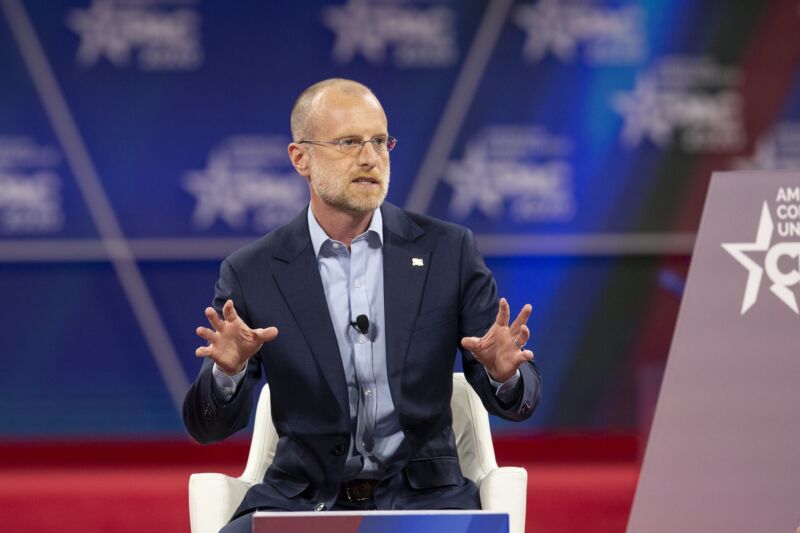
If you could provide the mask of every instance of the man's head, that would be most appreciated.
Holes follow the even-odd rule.
[[[289,156],[297,172],[306,178],[310,186],[312,206],[319,201],[333,208],[353,213],[368,213],[381,205],[388,191],[390,172],[389,154],[385,146],[381,147],[367,141],[374,138],[384,139],[388,136],[386,116],[377,98],[366,86],[354,81],[342,79],[328,79],[313,85],[301,93],[292,109],[291,124],[293,141],[289,146]],[[354,146],[346,147],[335,143],[344,140]]]

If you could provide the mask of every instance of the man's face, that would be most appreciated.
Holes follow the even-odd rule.
[[[304,145],[311,148],[309,154],[310,184],[312,193],[328,205],[348,212],[365,213],[372,211],[381,205],[387,195],[390,178],[389,153],[385,150],[378,151],[370,142],[350,153],[341,152],[333,145]],[[316,104],[312,117],[314,141],[337,141],[346,137],[361,141],[388,135],[386,117],[378,101],[371,95],[357,96],[343,93],[332,89],[323,94]]]

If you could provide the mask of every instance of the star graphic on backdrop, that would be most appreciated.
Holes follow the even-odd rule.
[[[741,311],[742,315],[748,311],[756,302],[764,271],[763,267],[746,254],[750,252],[766,252],[770,246],[774,225],[766,202],[764,202],[755,241],[750,243],[723,243],[722,247],[735,259],[749,271]]]
[[[69,28],[80,35],[81,42],[77,54],[77,62],[84,67],[92,67],[101,57],[105,57],[116,66],[126,66],[130,58],[131,45],[122,27],[121,21],[113,3],[108,0],[95,0],[88,9],[74,9],[69,12],[66,23]]]
[[[527,35],[523,50],[525,57],[531,61],[541,60],[549,50],[559,59],[564,62],[570,61],[575,57],[576,39],[565,23],[568,18],[558,0],[543,0],[535,5],[526,5],[518,6],[514,13],[514,22],[524,30]]]
[[[369,3],[362,0],[350,0],[347,5],[339,7],[335,6],[326,8],[323,12],[322,18],[325,25],[336,34],[336,40],[332,52],[333,58],[340,63],[349,63],[359,52],[369,63],[380,64],[385,59],[386,51],[386,38],[382,36],[380,32],[374,31],[377,17]]]
[[[472,145],[467,147],[464,158],[460,161],[453,161],[449,163],[445,173],[444,180],[454,189],[450,204],[450,211],[455,217],[466,218],[476,206],[482,212],[489,217],[497,218],[502,214],[503,204],[503,194],[492,182],[492,176],[485,147]]]
[[[615,93],[612,102],[612,108],[624,118],[624,128],[622,134],[623,141],[629,146],[635,146],[645,138],[650,138],[657,146],[664,146],[669,143],[672,131],[672,125],[664,116],[660,108],[660,96],[655,82],[650,76],[638,77],[634,90],[629,93]]]
[[[218,217],[233,228],[242,228],[246,223],[248,205],[238,195],[238,189],[233,182],[230,169],[224,164],[216,163],[212,161],[205,171],[194,171],[187,173],[184,182],[184,189],[194,196],[197,202],[192,217],[197,228],[205,229],[210,227]]]

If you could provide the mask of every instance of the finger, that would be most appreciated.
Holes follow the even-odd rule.
[[[211,307],[207,307],[204,312],[211,326],[217,331],[224,329],[224,322],[220,318],[216,311]]]
[[[461,345],[466,349],[473,352],[477,350],[480,346],[480,339],[476,337],[465,337],[461,339]]]
[[[501,298],[499,304],[499,308],[496,320],[496,324],[504,327],[508,326],[510,311],[508,303],[505,298]]]
[[[238,317],[232,300],[228,299],[223,307],[223,315],[226,322],[234,322]]]
[[[523,350],[521,352],[524,357],[526,361],[534,361],[535,359],[534,353],[530,350]]]
[[[196,330],[196,334],[203,339],[212,342],[215,340],[217,334],[213,331],[207,328],[203,327],[197,327]]]
[[[528,341],[530,337],[530,330],[526,325],[522,325],[517,333],[514,337],[515,343],[520,347],[524,346]]]
[[[278,335],[279,330],[275,327],[270,327],[266,328],[259,328],[253,331],[261,343],[265,343],[270,342],[275,339]]]
[[[196,349],[195,353],[196,357],[207,357],[212,355],[213,351],[211,347],[209,346],[201,346]]]
[[[532,306],[529,304],[525,304],[520,312],[512,324],[510,328],[512,332],[516,333],[522,325],[526,324],[532,312]]]

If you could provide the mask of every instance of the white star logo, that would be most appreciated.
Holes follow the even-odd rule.
[[[756,302],[764,268],[748,256],[746,252],[764,252],[769,249],[774,225],[766,202],[764,202],[762,209],[756,240],[751,243],[725,243],[721,246],[749,271],[741,311],[742,315],[748,311]]]
[[[764,271],[772,282],[770,291],[798,315],[800,311],[795,295],[790,287],[800,284],[800,243],[794,242],[782,242],[771,244],[774,224],[766,202],[764,202],[762,209],[756,240],[750,243],[725,243],[721,246],[749,271],[741,311],[743,316],[756,302]],[[783,257],[797,258],[798,265],[796,270],[785,272],[779,265]],[[763,266],[752,259],[747,254],[751,252],[766,252],[763,261]]]
[[[567,62],[574,59],[576,46],[576,38],[567,26],[566,22],[568,18],[557,0],[543,0],[534,6],[523,5],[516,8],[514,15],[514,20],[527,34],[523,50],[525,57],[531,61],[540,61],[549,50],[562,62]]]
[[[667,145],[670,141],[673,128],[670,120],[666,117],[661,105],[661,98],[655,82],[649,75],[637,79],[636,85],[633,91],[629,93],[618,93],[613,97],[612,106],[615,111],[623,117],[624,123],[622,138],[626,145],[633,147],[639,144],[643,139],[648,138],[657,145],[662,147]]]
[[[102,57],[106,57],[112,64],[118,67],[127,65],[131,52],[131,44],[113,3],[107,0],[95,0],[88,9],[74,9],[67,15],[67,26],[80,35],[81,41],[77,54],[77,62],[84,67],[91,67]]]
[[[197,228],[208,229],[218,217],[234,229],[242,229],[246,223],[247,204],[239,198],[238,189],[235,185],[231,172],[225,162],[212,160],[206,171],[196,171],[188,172],[184,181],[184,188],[195,197],[197,203],[193,215],[193,220]]]
[[[445,172],[444,180],[453,187],[453,194],[450,204],[450,212],[455,216],[462,219],[467,217],[475,207],[489,218],[498,218],[502,215],[503,203],[503,192],[489,179],[492,174],[485,147],[474,145],[470,145],[466,148],[463,160],[450,162]]]
[[[369,4],[362,0],[351,0],[346,6],[338,7],[328,7],[323,13],[323,23],[331,30],[336,33],[336,39],[332,53],[334,59],[340,63],[350,63],[358,52],[369,62],[373,64],[380,64],[385,60],[387,42],[382,32],[375,31],[376,20],[380,19],[372,10]]]
[[[193,224],[197,229],[204,230],[213,226],[219,220],[234,230],[245,230],[248,226],[258,231],[266,231],[286,222],[307,203],[307,195],[303,180],[298,180],[296,174],[288,169],[284,160],[286,140],[282,137],[252,136],[240,135],[228,137],[209,154],[206,168],[202,170],[188,170],[183,177],[183,188],[194,196],[196,204],[192,217]]]

